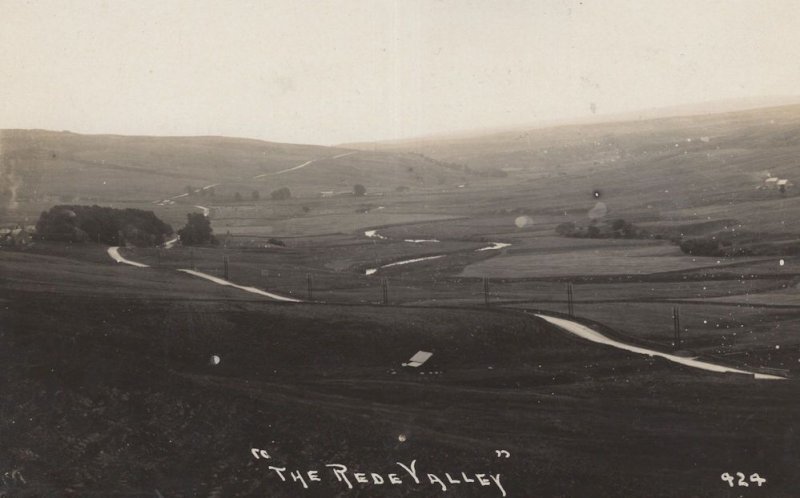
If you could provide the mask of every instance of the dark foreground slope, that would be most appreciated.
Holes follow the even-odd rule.
[[[436,496],[442,491],[424,475],[497,474],[509,496],[726,496],[729,490],[720,473],[758,472],[769,480],[763,489],[746,489],[748,496],[795,496],[800,449],[796,423],[800,402],[795,381],[766,382],[694,372],[578,341],[526,316],[507,311],[364,306],[288,305],[252,300],[249,296],[162,270],[117,267],[92,257],[77,261],[64,255],[36,256],[2,253],[0,295],[1,350],[0,468],[24,476],[3,484],[7,496]],[[351,491],[324,465],[345,464],[350,470],[403,477],[402,485],[354,484]],[[282,481],[268,466],[320,471],[320,479],[305,492],[299,483]],[[497,485],[448,484],[447,496],[502,496]],[[420,348],[435,352],[426,367],[412,372],[399,366]],[[409,464],[416,459],[423,483],[415,483],[395,462]],[[255,460],[251,448],[265,449],[272,459]],[[45,262],[53,276],[46,286],[40,281]],[[109,284],[126,282],[124,293]],[[496,450],[508,450],[510,458],[498,457]]]

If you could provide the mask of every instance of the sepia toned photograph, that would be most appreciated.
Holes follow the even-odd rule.
[[[319,0],[0,0],[0,498],[223,498],[234,497],[797,498],[800,492],[800,5],[792,0]]]

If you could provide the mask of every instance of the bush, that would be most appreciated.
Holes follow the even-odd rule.
[[[716,257],[723,256],[724,252],[720,244],[717,240],[707,238],[700,237],[696,238],[689,238],[681,240],[679,244],[681,251],[687,254],[698,256],[709,256]]]
[[[558,225],[555,229],[556,233],[561,236],[575,236],[578,230],[576,224],[573,222],[566,222]]]
[[[167,236],[173,232],[172,228],[158,218],[153,212],[136,209],[118,209],[98,206],[66,205],[53,206],[49,211],[42,212],[36,225],[37,237],[42,240],[77,242],[89,241],[111,245],[130,244],[143,247],[161,245]]]
[[[273,200],[286,200],[291,198],[291,192],[289,188],[284,187],[273,191],[270,195]]]
[[[568,222],[562,223],[556,226],[555,230],[558,235],[566,237],[587,238],[624,238],[628,239],[641,238],[649,238],[652,236],[646,231],[639,228],[623,219],[617,219],[612,221],[599,224],[594,222],[585,228],[579,227],[574,222]]]
[[[181,229],[177,231],[182,244],[188,246],[192,245],[211,244],[215,244],[217,241],[213,234],[209,219],[201,213],[189,213],[187,216],[187,224]]]

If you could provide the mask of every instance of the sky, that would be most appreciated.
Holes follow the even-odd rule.
[[[110,1],[106,0],[42,1],[0,0],[0,128],[38,128],[78,132],[147,135],[226,135],[285,142],[325,144],[405,138],[445,132],[529,125],[556,120],[601,116],[690,103],[754,97],[800,95],[800,3],[793,0],[504,1],[368,0],[315,1],[283,0],[167,0]]]

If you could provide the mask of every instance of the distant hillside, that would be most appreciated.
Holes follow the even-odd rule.
[[[212,137],[136,137],[105,135],[81,135],[72,133],[37,130],[3,130],[0,134],[3,168],[18,176],[22,184],[18,193],[21,198],[34,198],[46,195],[94,197],[101,201],[105,198],[134,198],[147,199],[170,194],[189,184],[203,185],[218,181],[224,177],[243,178],[292,166],[300,162],[335,154],[337,150],[324,147],[273,143],[253,140]]]
[[[152,202],[177,196],[191,188],[196,189],[216,184],[215,194],[223,199],[239,192],[248,198],[253,190],[260,190],[267,198],[270,191],[288,186],[295,195],[317,195],[321,192],[351,191],[355,183],[366,185],[368,193],[382,189],[393,190],[400,187],[417,188],[460,181],[462,172],[414,154],[378,152],[355,152],[346,149],[311,145],[285,144],[246,139],[217,137],[154,137],[80,134],[39,130],[1,130],[0,135],[0,191],[0,203],[4,211],[64,203]]]
[[[715,114],[526,129],[462,137],[433,138],[411,142],[371,145],[361,150],[213,137],[176,138],[89,136],[55,132],[10,130],[2,132],[2,206],[6,208],[0,222],[33,224],[41,211],[55,204],[91,204],[140,203],[139,207],[170,198],[192,210],[195,203],[210,206],[236,205],[260,197],[262,203],[269,203],[272,191],[289,188],[293,199],[351,194],[354,184],[364,184],[368,196],[387,194],[379,205],[389,208],[405,203],[414,211],[467,217],[515,213],[529,215],[534,222],[553,219],[585,225],[593,213],[604,212],[612,219],[622,218],[652,233],[671,232],[677,226],[693,232],[695,224],[730,220],[717,229],[778,234],[790,243],[800,231],[800,104]],[[187,190],[213,186],[213,194],[180,198]],[[175,215],[158,212],[167,222],[176,223],[185,216],[185,209]],[[776,188],[777,178],[787,180],[785,189]],[[777,177],[773,184],[764,182],[768,176]]]
[[[339,147],[361,150],[418,150],[422,145],[449,142],[461,142],[493,136],[507,134],[513,135],[524,132],[530,133],[534,131],[567,127],[580,127],[596,125],[608,125],[616,123],[651,121],[689,117],[707,116],[753,112],[760,112],[766,109],[795,106],[800,105],[800,96],[785,97],[772,97],[725,100],[656,108],[613,114],[599,114],[582,118],[548,120],[527,125],[508,126],[493,128],[481,128],[477,127],[454,132],[446,132],[429,135],[389,140],[380,140],[368,142],[358,142],[339,144]]]
[[[800,185],[800,104],[724,113],[517,130],[464,137],[434,138],[372,146],[378,150],[419,153],[437,160],[461,164],[475,171],[491,168],[504,170],[509,176],[509,186],[504,192],[509,207],[565,215],[565,221],[583,221],[595,202],[604,202],[614,216],[625,215],[633,220],[657,223],[675,221],[686,222],[733,219],[754,231],[775,231],[799,230],[800,199],[796,185],[784,191],[762,188],[768,175],[787,179],[790,184]]]
[[[553,166],[560,160],[584,159],[604,154],[621,155],[647,151],[665,145],[673,145],[693,138],[698,141],[705,137],[716,141],[707,147],[717,148],[720,144],[719,140],[732,141],[747,140],[738,144],[745,147],[783,146],[795,138],[800,124],[800,104],[725,113],[650,119],[642,119],[538,128],[532,127],[491,133],[418,139],[374,144],[349,144],[348,147],[387,151],[418,152],[440,160],[460,162],[474,168],[490,165],[510,167]]]

